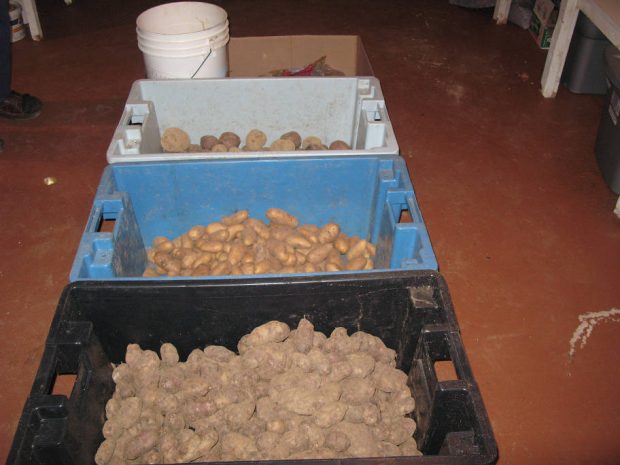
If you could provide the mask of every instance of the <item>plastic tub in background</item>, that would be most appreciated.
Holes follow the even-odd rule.
[[[607,82],[605,74],[605,63],[604,52],[610,43],[597,27],[580,11],[562,74],[561,81],[571,92],[581,94],[597,94],[604,95],[607,91]]]
[[[22,13],[20,5],[12,3],[8,3],[8,10],[9,20],[10,26],[11,42],[16,42],[25,38],[26,33],[22,18]]]
[[[226,11],[218,6],[201,2],[174,2],[151,8],[140,14],[136,21],[138,46],[143,53],[147,78],[153,79],[204,78],[225,77],[228,72],[227,44],[229,40],[229,25]]]
[[[105,405],[113,392],[112,365],[122,362],[128,343],[137,343],[144,349],[158,351],[162,343],[169,342],[176,346],[183,362],[194,348],[217,343],[235,351],[239,338],[257,326],[271,320],[281,320],[294,328],[303,316],[313,323],[317,330],[328,334],[337,327],[345,327],[349,334],[361,330],[379,337],[397,353],[397,366],[409,374],[408,382],[417,404],[411,415],[418,425],[413,436],[424,455],[383,458],[356,458],[321,460],[324,465],[348,464],[353,465],[491,465],[497,460],[497,447],[481,395],[467,358],[448,291],[443,278],[434,272],[410,272],[335,277],[327,282],[319,277],[305,280],[287,279],[279,283],[261,279],[248,287],[243,281],[217,282],[186,281],[161,283],[93,282],[73,283],[65,288],[53,319],[38,371],[15,434],[6,465],[91,465],[96,451],[103,439],[101,431],[105,418]],[[57,377],[65,374],[77,375],[69,396],[52,394]],[[440,378],[436,372],[437,362],[452,365],[454,373],[452,379]],[[258,462],[297,465],[318,462],[291,460],[277,462]]]
[[[606,183],[614,193],[620,194],[620,50],[611,44],[605,51],[606,74],[609,85],[606,98],[602,110],[595,146],[595,153],[599,169]]]
[[[398,154],[399,149],[388,114],[379,81],[373,77],[298,77],[278,78],[243,78],[188,80],[140,80],[133,83],[122,115],[107,152],[108,163],[192,159],[252,158],[263,157],[361,155]],[[217,136],[226,131],[236,132],[243,140],[250,129],[257,128],[266,133],[269,144],[286,132],[296,130],[302,137],[317,136],[327,145],[334,140],[342,140],[350,144],[353,150],[343,150],[276,152],[234,152],[164,153],[160,141],[163,131],[170,127],[179,127],[190,135],[192,143],[199,144],[202,135],[211,134]]]
[[[273,207],[282,208],[297,216],[301,222],[321,225],[337,221],[344,233],[371,240],[378,247],[374,266],[379,269],[437,269],[437,264],[404,160],[396,156],[378,157],[328,157],[284,159],[218,160],[211,162],[174,162],[117,164],[108,166],[104,171],[94,202],[70,275],[71,281],[94,279],[153,279],[141,277],[146,265],[145,246],[150,247],[155,236],[177,237],[196,225],[210,223],[241,209],[249,209],[250,216],[264,220],[266,209]],[[105,220],[114,220],[113,232],[101,232]],[[231,279],[230,277],[199,277],[195,279]],[[403,223],[403,211],[412,219]],[[181,279],[164,276],[156,279]]]

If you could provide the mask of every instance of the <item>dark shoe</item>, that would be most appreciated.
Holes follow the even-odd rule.
[[[0,153],[2,153],[4,148],[4,142],[1,138],[0,140]]]
[[[42,102],[36,97],[26,94],[20,94],[14,91],[11,91],[10,95],[0,100],[0,118],[27,120],[37,117],[40,113],[42,108]]]

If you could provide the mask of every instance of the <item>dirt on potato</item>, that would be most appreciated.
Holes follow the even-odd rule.
[[[113,396],[106,404],[106,421],[103,427],[104,440],[97,451],[95,461],[97,465],[117,465],[222,461],[400,456],[421,455],[413,438],[416,424],[408,415],[416,408],[405,374],[396,368],[396,353],[375,336],[359,331],[349,336],[345,328],[335,328],[329,337],[315,330],[310,320],[302,319],[293,331],[284,322],[272,321],[257,327],[239,340],[236,353],[221,345],[192,350],[185,362],[181,362],[175,345],[163,343],[158,354],[132,343],[128,346],[124,362],[114,367],[112,376],[116,386]]]

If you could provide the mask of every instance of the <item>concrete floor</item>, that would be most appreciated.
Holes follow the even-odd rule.
[[[562,88],[555,100],[544,100],[539,93],[539,80],[545,57],[526,32],[512,26],[497,27],[487,12],[466,11],[436,0],[346,1],[309,0],[304,2],[226,0],[232,35],[361,34],[375,72],[381,81],[402,154],[406,159],[440,265],[451,291],[471,364],[480,386],[500,450],[499,464],[620,464],[620,355],[619,319],[599,323],[584,348],[578,346],[573,361],[568,358],[570,340],[582,314],[620,308],[620,221],[611,214],[616,200],[597,170],[593,149],[603,98],[574,95]],[[0,122],[0,135],[7,145],[0,157],[0,214],[3,219],[0,270],[0,415],[0,461],[4,461],[25,399],[30,388],[57,300],[66,280],[105,160],[106,150],[132,81],[143,76],[142,58],[135,42],[134,22],[137,14],[157,1],[78,0],[69,8],[60,0],[38,1],[46,40],[36,44],[26,39],[14,45],[14,88],[40,96],[46,104],[42,116],[31,122]],[[57,177],[57,184],[47,187],[42,180],[47,176]]]

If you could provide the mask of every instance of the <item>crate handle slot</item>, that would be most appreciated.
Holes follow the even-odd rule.
[[[54,395],[63,395],[68,398],[70,397],[75,385],[77,381],[77,374],[73,373],[59,373],[57,372],[54,378],[49,394]]]
[[[153,122],[154,118],[152,116],[149,102],[140,103],[127,104],[124,111],[121,119],[122,123],[115,134],[116,144],[117,149],[123,154],[132,154],[139,153],[140,148],[143,144],[144,134],[149,134],[149,128],[156,126]]]
[[[448,437],[450,432],[465,432],[473,431],[479,435],[481,426],[475,414],[474,401],[472,394],[472,385],[467,370],[463,371],[463,363],[458,350],[458,333],[452,332],[447,324],[429,324],[424,327],[420,335],[409,377],[416,402],[415,418],[419,426],[414,435],[424,453],[434,455],[440,453],[440,449],[452,451],[465,448],[470,453],[479,453],[476,443],[469,435]],[[451,372],[446,376],[445,370],[447,363]]]
[[[116,218],[105,218],[103,214],[102,214],[99,219],[98,226],[96,232],[99,233],[104,233],[106,232],[111,233],[115,230],[114,229],[116,222]]]
[[[400,224],[413,223],[413,219],[410,211],[408,207],[409,206],[401,206],[401,210],[398,219],[398,223]]]
[[[457,380],[458,378],[455,367],[451,359],[446,360],[435,360],[433,364],[433,369],[438,382],[448,381],[453,380]]]
[[[123,211],[123,207],[121,199],[111,199],[107,200],[103,200],[100,204],[96,205],[87,226],[87,232],[96,233],[102,233],[106,234],[114,232],[117,223]]]
[[[114,387],[111,377],[112,368],[97,338],[92,333],[92,324],[76,321],[67,321],[57,326],[51,331],[32,390],[22,414],[9,455],[8,463],[17,465],[54,463],[69,465],[77,463],[75,457],[92,456],[93,451],[89,450],[90,438],[94,435],[100,435],[104,420],[97,412],[102,411],[107,400],[113,394]],[[75,378],[70,394],[55,392],[59,379],[69,373],[76,374],[66,379]],[[92,427],[77,431],[71,429],[69,415],[84,415]],[[105,374],[95,381],[92,374],[103,369]],[[91,408],[94,401],[100,403],[99,408]],[[97,386],[93,390],[93,381]],[[80,441],[86,435],[87,439]]]
[[[115,187],[111,185],[105,190],[101,189],[91,211],[84,234],[78,248],[78,252],[73,264],[70,276],[71,281],[85,278],[106,279],[118,276],[142,276],[146,263],[146,252],[143,241],[130,199],[126,193],[117,191]]]
[[[149,114],[149,108],[148,104],[134,104],[126,106],[125,116],[126,126],[142,126]]]

